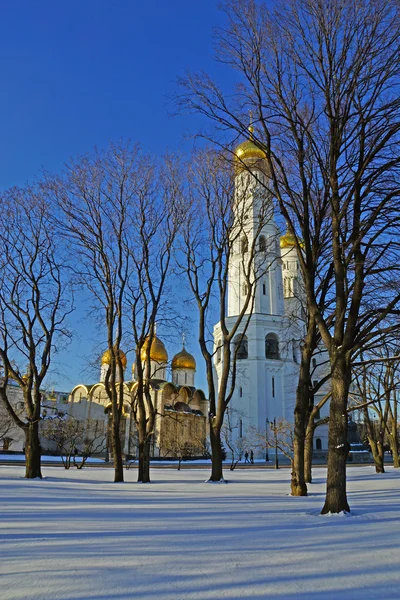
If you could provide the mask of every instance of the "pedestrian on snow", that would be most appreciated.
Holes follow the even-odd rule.
[[[250,463],[253,464],[254,464],[254,457],[253,450],[251,450],[250,455]]]
[[[249,463],[249,454],[246,450],[244,457],[245,455],[245,463]]]

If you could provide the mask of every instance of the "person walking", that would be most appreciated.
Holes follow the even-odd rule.
[[[254,457],[253,450],[251,450],[250,453],[250,463],[253,464],[254,464]]]
[[[249,453],[246,451],[244,455],[245,457],[245,464],[248,463],[249,463]]]

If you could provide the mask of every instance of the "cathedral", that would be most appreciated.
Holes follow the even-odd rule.
[[[206,427],[208,403],[203,391],[195,387],[196,362],[193,356],[184,347],[171,360],[172,381],[167,381],[167,369],[169,365],[168,353],[162,341],[156,335],[151,343],[150,354],[151,363],[150,383],[152,400],[156,413],[155,429],[151,443],[151,456],[161,458],[179,458],[179,455],[194,456],[203,456],[206,450]],[[72,391],[69,398],[68,414],[78,420],[87,422],[88,435],[94,429],[104,431],[104,446],[103,451],[106,455],[110,454],[109,420],[111,411],[111,404],[105,389],[105,379],[110,363],[110,354],[107,350],[102,356],[99,382],[92,384],[78,384]],[[136,456],[137,440],[136,431],[132,407],[137,382],[135,376],[135,364],[133,364],[131,378],[126,378],[127,359],[124,353],[120,350],[123,373],[118,376],[124,380],[124,393],[121,434],[123,452],[130,456]],[[148,342],[144,343],[141,359],[145,360]]]

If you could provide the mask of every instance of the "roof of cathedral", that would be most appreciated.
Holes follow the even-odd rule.
[[[181,351],[174,356],[172,360],[172,369],[187,369],[196,370],[196,363],[195,358],[191,354],[187,352],[184,346]]]
[[[109,349],[104,352],[102,356],[101,363],[103,365],[109,365],[111,362],[111,353],[110,349]],[[120,356],[123,368],[125,369],[127,365],[127,359],[125,354],[120,348],[119,351],[119,356]]]
[[[159,363],[164,363],[168,362],[168,354],[166,349],[162,341],[158,337],[154,336],[151,344],[150,353],[150,359]],[[146,359],[146,353],[149,343],[149,335],[145,341],[142,348],[141,353],[141,357],[142,361]]]

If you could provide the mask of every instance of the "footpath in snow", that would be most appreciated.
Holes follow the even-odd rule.
[[[309,498],[293,498],[288,496],[290,470],[249,469],[225,473],[230,485],[212,485],[205,483],[210,470],[188,469],[179,472],[171,469],[152,469],[152,484],[136,484],[136,467],[125,472],[126,483],[112,484],[112,470],[93,467],[80,471],[43,467],[44,480],[24,480],[24,467],[1,465],[0,470],[0,600],[221,600],[290,600],[398,600],[400,595],[400,473],[390,467],[385,475],[376,475],[372,466],[350,468],[348,487],[352,516],[319,516],[323,504],[326,469],[315,469]]]

